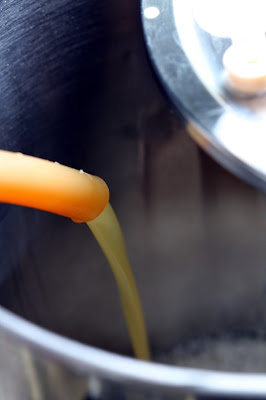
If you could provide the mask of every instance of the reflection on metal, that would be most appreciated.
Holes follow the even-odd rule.
[[[159,78],[174,107],[183,113],[190,123],[196,125],[198,134],[193,136],[199,145],[203,144],[208,153],[233,173],[262,190],[266,192],[266,158],[259,157],[259,163],[257,157],[265,147],[266,141],[265,135],[261,134],[263,126],[266,126],[265,119],[261,116],[266,113],[265,95],[247,99],[237,97],[227,91],[224,84],[224,70],[222,59],[225,51],[231,43],[229,39],[215,37],[200,28],[195,21],[193,13],[193,4],[191,0],[186,2],[168,0],[161,11],[160,20],[148,21],[144,19],[145,24],[148,50]],[[234,124],[226,124],[226,133],[221,133],[220,116],[227,121],[232,120]],[[243,121],[247,122],[243,142],[239,129],[243,125]],[[144,1],[144,7],[148,7],[149,1]],[[220,138],[225,137],[232,139],[224,141]],[[219,133],[216,129],[219,124]],[[158,2],[151,3],[156,6]]]
[[[215,36],[222,37],[241,38],[245,37],[246,38],[261,31],[266,31],[265,12],[266,4],[264,0],[255,0],[251,1],[233,0],[192,0],[193,15],[199,26],[207,32]],[[190,1],[188,0],[186,4]]]
[[[30,399],[33,400],[44,400],[43,396],[42,391],[38,377],[38,374],[31,354],[28,349],[25,347],[21,349],[21,355],[23,366],[28,384],[29,384]]]
[[[100,399],[101,399],[103,390],[101,380],[94,376],[90,376],[88,380],[88,394],[90,397],[91,398],[95,400]]]
[[[160,10],[156,7],[150,6],[152,7],[148,7],[144,9],[143,14],[144,12],[144,17],[148,19],[152,19],[157,18],[160,14]]]
[[[207,240],[205,244],[207,253],[206,268],[219,279],[216,274],[221,273],[221,282],[227,273],[231,274],[237,263],[236,259],[243,253],[245,245],[251,246],[255,258],[260,252],[256,244],[257,228],[260,224],[258,218],[254,226],[254,231],[249,229],[251,225],[241,226],[247,215],[247,207],[253,203],[251,213],[258,211],[258,200],[262,195],[237,177],[266,192],[266,157],[263,157],[263,150],[266,146],[266,123],[265,119],[266,105],[265,95],[248,99],[236,97],[224,87],[224,68],[222,60],[225,51],[231,43],[228,32],[223,32],[222,38],[217,37],[202,29],[194,18],[192,1],[169,0],[164,2],[160,16],[160,21],[143,19],[147,47],[150,58],[159,81],[175,111],[182,114],[187,119],[187,128],[194,141],[223,166],[238,177],[233,176],[214,162],[205,153],[199,153],[200,169],[202,183],[200,203],[202,207],[202,237]],[[248,374],[218,374],[207,377],[209,371],[204,371],[206,380],[201,381],[205,392],[198,391],[198,396],[213,395],[227,397],[247,397],[262,398],[266,396],[265,377],[261,374],[254,373],[253,377],[259,378],[256,387]],[[259,273],[260,277],[256,285],[263,281],[265,266],[265,241],[261,253],[263,262]],[[265,334],[264,305],[254,321],[261,321],[261,329]],[[160,0],[143,0],[143,7],[160,4]],[[257,262],[250,261],[245,272],[250,271]],[[263,289],[256,290],[264,304]],[[217,290],[213,297],[208,296],[210,303],[216,298]],[[246,242],[244,237],[249,231],[250,237]],[[233,261],[231,251],[237,255]],[[216,269],[221,259],[220,270]],[[235,280],[235,289],[239,286]],[[213,387],[207,387],[210,381]],[[225,299],[229,294],[226,289]],[[236,304],[232,299],[231,305]],[[214,313],[217,308],[213,305]],[[261,233],[265,234],[265,227]],[[231,235],[235,228],[235,235]],[[187,393],[196,393],[188,390]],[[215,268],[215,273],[211,268]]]
[[[65,62],[64,54],[59,53],[68,74],[61,74],[56,67],[54,46],[61,48],[59,35],[55,44],[53,33],[60,24],[53,11],[43,16],[49,30],[41,24],[40,40],[28,42],[43,58],[31,57],[25,67],[19,62],[21,46],[15,44],[14,51],[1,52],[10,60],[18,55],[17,69],[32,74],[31,88],[38,88],[39,99],[47,99],[52,111],[51,119],[44,115],[47,124],[40,124],[37,111],[42,108],[31,90],[26,91],[20,79],[14,80],[12,88],[3,90],[3,97],[23,111],[9,119],[17,135],[0,136],[1,145],[22,147],[26,152],[45,152],[53,160],[63,144],[65,162],[71,162],[72,150],[79,168],[84,168],[83,161],[108,178],[112,188],[112,197],[125,231],[134,270],[140,280],[154,351],[160,352],[180,344],[184,352],[190,336],[206,338],[207,333],[220,333],[222,329],[235,330],[240,337],[250,329],[254,334],[265,333],[265,239],[266,225],[265,198],[257,191],[227,172],[202,152],[199,157],[197,147],[187,134],[176,125],[174,116],[162,118],[164,113],[150,112],[141,122],[143,129],[138,137],[135,129],[139,111],[161,97],[146,62],[142,45],[141,29],[135,27],[139,1],[131,0],[95,1],[67,2],[77,10],[79,24],[63,23],[67,33],[73,28],[74,37],[62,34],[61,43],[72,61]],[[21,348],[28,347],[45,400],[85,400],[90,393],[87,386],[91,376],[98,380],[92,391],[103,399],[183,399],[190,394],[198,398],[266,398],[265,370],[257,373],[256,364],[249,367],[249,373],[225,373],[144,362],[119,356],[115,352],[126,352],[129,346],[126,333],[120,335],[124,328],[113,290],[113,282],[98,248],[81,228],[50,216],[29,212],[22,218],[22,210],[12,209],[6,213],[0,224],[1,276],[0,341],[0,397],[9,400],[30,398],[29,387],[21,361]],[[216,139],[212,131],[227,110],[259,114],[266,110],[261,98],[241,102],[222,94],[229,103],[225,111],[210,95],[186,59],[173,19],[173,4],[171,0],[143,0],[143,9],[156,6],[160,11],[160,17],[153,19],[144,18],[144,29],[150,54],[159,78],[172,100],[173,109],[180,108],[197,129],[192,132],[209,152],[215,150]],[[98,67],[88,70],[83,56],[93,38],[94,23],[91,36],[87,34],[88,15],[82,11],[91,6],[93,15],[99,17],[97,3],[103,12],[105,23],[108,16],[108,60],[104,59],[100,69],[99,57],[86,57]],[[3,42],[15,33],[26,43],[26,34],[32,32],[32,39],[36,38],[35,28],[21,34],[27,20],[24,15],[30,8],[38,16],[39,4],[21,9],[19,0],[3,4],[3,11],[16,11],[8,14],[13,24],[2,24]],[[97,97],[93,96],[90,111],[80,106],[79,95],[72,92],[70,82],[79,82],[87,96],[91,94],[82,78],[83,74],[93,83]],[[200,32],[200,37],[208,47],[214,73],[220,61],[218,56],[227,44]],[[63,82],[63,93],[54,81],[38,86],[41,70],[43,75],[44,57]],[[152,210],[148,219],[140,183],[140,173],[143,180],[151,173]],[[143,158],[144,169],[140,171],[138,145],[142,139],[146,153],[152,151],[152,157]],[[65,111],[58,107],[67,92],[72,100]],[[39,45],[44,34],[51,35],[51,49]],[[66,17],[56,1],[46,4],[56,8],[60,19]],[[87,138],[88,117],[94,115]],[[97,39],[95,47],[104,52],[105,48]],[[29,108],[21,108],[20,94]],[[19,267],[14,286],[13,271]],[[76,63],[76,59],[82,61],[82,72]],[[102,71],[100,88],[97,83]],[[20,24],[14,25],[14,15]],[[222,155],[219,146],[216,154]],[[68,135],[64,131],[69,124]],[[14,247],[14,236],[18,242]]]

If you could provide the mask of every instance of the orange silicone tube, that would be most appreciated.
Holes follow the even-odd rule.
[[[95,219],[104,209],[109,200],[109,191],[107,185],[101,178],[50,161],[34,157],[2,150],[0,150],[0,202],[9,203],[43,210],[65,216],[70,218],[76,222],[86,222]]]

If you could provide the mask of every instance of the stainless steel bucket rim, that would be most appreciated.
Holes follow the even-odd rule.
[[[183,392],[198,395],[207,395],[211,394],[227,396],[235,396],[265,398],[266,394],[266,380],[264,374],[218,372],[182,367],[169,366],[157,363],[142,361],[95,348],[75,341],[51,332],[32,323],[0,307],[0,326],[2,330],[30,348],[34,348],[48,358],[66,364],[70,367],[77,367],[80,372],[85,374],[90,373],[94,376],[104,377],[120,384],[131,384],[137,387],[153,390],[175,392]]]

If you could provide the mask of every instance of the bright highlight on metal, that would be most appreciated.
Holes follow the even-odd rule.
[[[144,11],[144,16],[148,19],[152,19],[156,18],[160,15],[160,11],[157,7],[151,6],[152,7],[147,7]]]
[[[246,36],[255,31],[255,32],[263,30],[266,31],[266,22],[264,17],[266,10],[266,4],[265,0],[249,0],[245,1],[241,0],[192,0],[193,14],[196,21],[201,28],[215,36],[222,37],[237,37]]]

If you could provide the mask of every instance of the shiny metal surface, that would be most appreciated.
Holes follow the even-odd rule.
[[[5,312],[1,312],[2,328],[4,324],[15,333],[17,339],[24,340],[17,342],[8,340],[12,356],[16,359],[18,376],[25,379],[24,386],[28,386],[30,398],[63,398],[76,399],[90,391],[95,398],[109,396],[113,399],[116,385],[119,385],[119,391],[121,396],[134,396],[128,398],[138,398],[145,395],[157,398],[161,395],[178,398],[178,393],[188,394],[192,393],[210,395],[235,396],[265,398],[265,380],[258,375],[252,374],[237,374],[221,373],[158,365],[123,357],[82,345],[69,340],[47,332]],[[94,393],[96,385],[98,393]],[[56,356],[56,363],[52,360]],[[30,344],[31,350],[26,346]],[[1,339],[4,337],[2,330]],[[75,366],[76,372],[72,373]],[[63,370],[61,362],[64,366]]]
[[[59,400],[108,399],[190,399],[200,396],[234,398],[266,398],[265,365],[258,365],[256,355],[245,358],[245,374],[228,361],[225,369],[218,361],[210,371],[205,362],[185,368],[181,361],[177,367],[159,364],[160,356],[170,354],[177,345],[189,357],[188,347],[196,341],[199,353],[218,339],[225,337],[238,344],[247,338],[255,343],[265,343],[265,285],[265,260],[266,204],[264,195],[229,173],[209,158],[188,135],[183,125],[170,110],[155,82],[145,53],[138,1],[129,0],[105,2],[61,0],[48,3],[40,1],[20,10],[20,2],[3,3],[0,28],[2,43],[3,76],[0,80],[2,103],[9,106],[0,108],[0,147],[49,158],[102,176],[110,187],[111,199],[124,231],[132,266],[142,298],[154,360],[151,364],[134,360],[118,301],[116,287],[103,255],[86,227],[53,215],[6,205],[0,206],[0,355],[0,394],[3,399]],[[154,28],[153,32],[167,41],[162,31]],[[167,23],[171,38],[177,30]],[[164,2],[160,17],[171,3]],[[14,62],[14,51],[21,63]],[[16,45],[12,52],[8,50],[12,43]]]
[[[184,114],[189,122],[189,130],[192,136],[203,149],[228,169],[246,181],[265,191],[266,164],[263,150],[265,146],[265,95],[243,98],[227,91],[224,82],[224,72],[222,62],[222,56],[231,43],[230,37],[216,37],[205,31],[195,21],[193,11],[193,0],[186,1],[168,0],[163,4],[158,0],[143,0],[142,5],[144,12],[151,7],[155,7],[159,13],[155,18],[144,17],[144,28],[148,49],[152,62],[164,89],[168,95],[173,106]],[[228,3],[224,3],[224,8],[228,7]],[[201,7],[198,1],[196,7]]]

